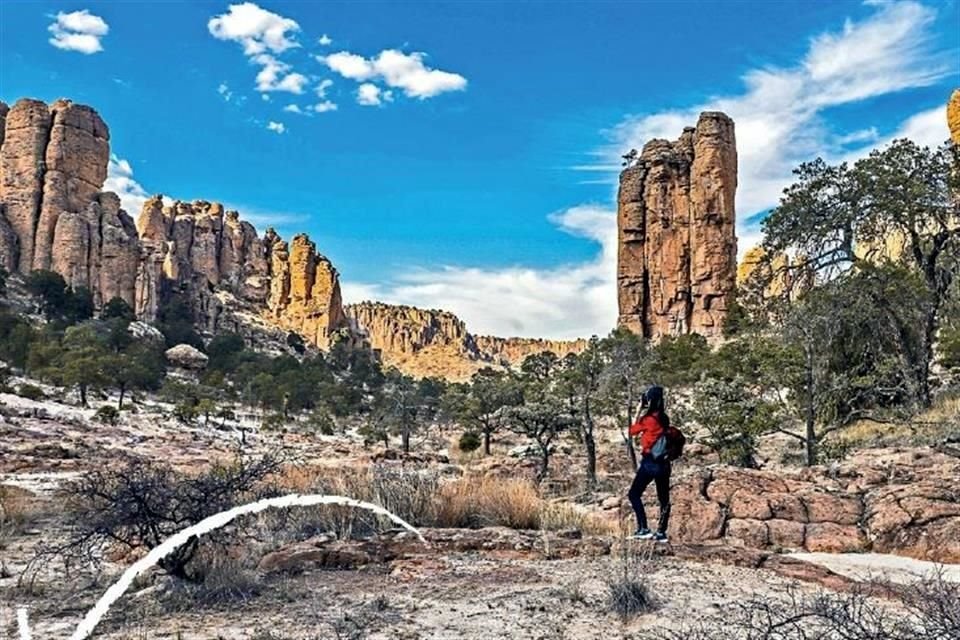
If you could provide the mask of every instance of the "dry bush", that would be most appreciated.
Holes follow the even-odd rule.
[[[214,607],[222,605],[242,603],[257,597],[264,591],[265,586],[260,577],[249,564],[242,559],[232,557],[217,549],[205,549],[200,557],[193,562],[197,580],[190,582],[179,581],[171,583],[170,588],[163,593],[161,603],[164,611],[171,613],[195,611],[197,607]]]
[[[5,549],[11,540],[33,522],[37,520],[43,515],[44,511],[39,504],[38,500],[25,490],[12,486],[0,485],[0,550]]]
[[[773,593],[756,594],[730,604],[726,613],[673,630],[648,631],[640,636],[641,640],[726,640],[732,636],[760,640],[953,640],[960,638],[960,584],[946,582],[941,575],[933,575],[918,583],[904,587],[888,585],[866,584],[848,593],[821,592],[806,594],[794,587]],[[874,596],[878,588],[888,593],[898,593],[903,598],[901,603],[882,600]]]
[[[96,468],[65,488],[66,503],[73,511],[72,537],[64,543],[43,545],[32,560],[25,575],[30,582],[51,560],[62,559],[66,571],[83,564],[99,565],[108,547],[137,554],[152,549],[174,534],[213,515],[254,500],[275,495],[275,489],[265,482],[281,467],[281,458],[271,453],[255,459],[238,458],[228,463],[215,463],[196,475],[183,475],[167,465],[141,459],[132,459],[114,468]],[[248,522],[242,519],[198,537],[193,537],[158,562],[158,566],[170,576],[199,583],[202,575],[193,560],[203,557],[197,553],[208,545],[221,546],[241,535]]]
[[[549,530],[578,529],[589,534],[610,535],[612,525],[567,503],[546,501],[541,496],[536,485],[528,480],[487,476],[468,477],[442,482],[435,472],[374,466],[366,468],[289,468],[278,480],[278,486],[288,490],[340,495],[380,505],[414,525],[447,528],[479,528],[489,526],[502,526],[517,529],[536,529]],[[372,535],[382,526],[393,525],[363,510],[337,506],[324,506],[306,509],[284,516],[283,525],[301,537],[330,532],[341,538],[360,538]]]
[[[488,477],[466,477],[442,485],[437,496],[436,515],[436,527],[475,528],[490,526],[504,526],[517,529],[537,529],[540,525],[541,499],[535,486],[529,481]]]
[[[594,514],[585,512],[568,503],[558,502],[544,502],[541,506],[539,513],[539,528],[543,530],[556,531],[567,529],[577,529],[589,535],[616,536],[619,528],[617,523],[603,518]]]
[[[316,493],[342,496],[379,505],[416,526],[431,526],[434,520],[434,501],[440,484],[435,472],[374,466],[370,467],[310,468],[288,467],[277,481],[279,487],[304,493]],[[307,536],[330,532],[343,539],[368,537],[391,523],[365,510],[332,505],[292,511],[279,524]]]
[[[840,431],[837,438],[853,449],[873,447],[912,445],[917,446],[935,445],[943,442],[960,440],[960,395],[944,395],[937,398],[933,406],[915,417],[901,420],[882,421],[860,420]]]

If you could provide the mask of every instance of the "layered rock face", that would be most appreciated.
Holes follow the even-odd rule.
[[[650,339],[696,332],[710,338],[719,337],[736,277],[735,194],[737,183],[737,157],[733,121],[723,113],[706,112],[701,115],[695,128],[687,128],[676,142],[657,139],[647,142],[639,156],[621,173],[618,200],[618,290],[619,324]]]
[[[582,351],[586,346],[586,340],[568,341],[552,341],[518,338],[475,337],[467,329],[465,323],[453,314],[445,311],[420,309],[413,307],[372,302],[346,306],[346,312],[356,330],[364,335],[386,366],[394,366],[405,373],[419,377],[440,376],[455,380],[465,380],[485,366],[503,367],[518,366],[528,356],[550,350],[561,357],[569,353]]]

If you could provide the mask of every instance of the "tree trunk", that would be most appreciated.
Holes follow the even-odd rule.
[[[118,410],[122,410],[123,406],[123,402],[125,395],[125,385],[120,385],[119,390],[118,406]]]
[[[808,353],[805,376],[806,394],[805,421],[805,426],[806,462],[807,466],[814,466],[817,462],[817,439],[815,419],[814,392],[814,379],[812,359]]]
[[[401,430],[402,444],[403,453],[408,454],[410,451],[410,432],[409,428],[405,427]]]
[[[540,444],[541,454],[541,462],[537,477],[538,483],[543,481],[547,475],[549,465],[550,449],[549,444]]]
[[[491,455],[491,437],[492,433],[490,429],[484,427],[483,431],[484,439],[484,454],[487,456]]]
[[[936,318],[937,312],[935,309],[927,312],[924,324],[922,343],[921,347],[922,353],[918,374],[919,374],[918,387],[918,401],[921,407],[925,409],[930,407],[932,402],[929,379],[930,375],[930,367],[934,357],[933,347],[936,333]]]
[[[584,401],[584,442],[587,456],[586,465],[587,484],[591,489],[595,488],[597,483],[596,472],[596,444],[594,436],[594,425],[590,409],[589,399]]]
[[[87,388],[85,384],[78,385],[79,389],[79,393],[81,402],[81,406],[86,407],[88,406],[87,397]]]

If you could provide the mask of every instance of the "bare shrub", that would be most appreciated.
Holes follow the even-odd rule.
[[[608,601],[610,609],[622,618],[627,619],[650,611],[655,607],[648,585],[645,580],[634,577],[629,577],[624,579],[618,578],[608,581]]]
[[[732,637],[759,640],[951,640],[960,638],[960,584],[950,583],[937,574],[915,584],[904,587],[878,584],[866,584],[846,593],[821,592],[806,594],[793,587],[774,593],[757,594],[731,604],[727,613],[673,630],[648,631],[640,636],[641,640],[725,640]],[[899,602],[876,597],[881,588],[888,595],[897,594],[903,599]]]
[[[171,467],[135,458],[115,469],[96,469],[86,474],[66,489],[66,499],[73,512],[74,533],[66,544],[42,548],[30,567],[35,570],[53,558],[61,558],[68,570],[75,564],[86,562],[97,565],[106,547],[113,546],[114,550],[137,553],[152,549],[174,534],[211,516],[239,505],[275,493],[264,481],[281,467],[279,456],[267,455],[257,459],[249,460],[239,458],[229,463],[216,463],[196,476],[176,473]],[[200,583],[204,574],[191,565],[201,547],[200,538],[193,538],[158,562],[158,566],[170,576]],[[224,543],[243,527],[236,522],[229,527],[214,531],[204,537],[204,542],[215,545]]]

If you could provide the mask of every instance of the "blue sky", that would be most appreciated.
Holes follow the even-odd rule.
[[[653,136],[674,138],[706,108],[726,110],[737,122],[740,173],[738,212],[741,251],[757,239],[756,214],[775,204],[796,163],[820,155],[832,160],[853,159],[899,134],[932,144],[947,137],[942,106],[960,77],[960,10],[957,3],[873,2],[640,3],[352,2],[5,2],[0,7],[0,99],[67,97],[97,107],[111,128],[111,188],[121,192],[132,213],[145,193],[223,201],[262,228],[273,224],[286,236],[305,230],[339,268],[347,301],[371,298],[452,310],[478,333],[556,337],[606,333],[615,322],[613,215],[619,154]]]

